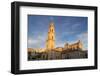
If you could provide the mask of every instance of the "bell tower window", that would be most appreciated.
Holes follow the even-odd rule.
[[[53,35],[52,38],[53,40]]]

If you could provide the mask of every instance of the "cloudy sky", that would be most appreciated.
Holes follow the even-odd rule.
[[[86,49],[87,49],[88,45],[86,44],[88,44],[87,40],[88,38],[87,33],[88,35],[88,28],[87,26],[88,22],[88,18],[86,17],[69,16],[51,16],[35,15],[28,15],[28,48],[45,48],[46,46],[46,42],[48,31],[49,25],[51,21],[54,21],[55,30],[56,46],[57,47],[64,47],[65,42],[66,43],[70,43],[70,44],[79,41],[77,40],[81,40],[83,44],[83,48]]]

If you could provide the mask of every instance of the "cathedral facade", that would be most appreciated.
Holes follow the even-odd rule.
[[[71,44],[66,43],[64,46],[64,50],[82,50],[83,46],[81,41],[79,40],[78,42]]]

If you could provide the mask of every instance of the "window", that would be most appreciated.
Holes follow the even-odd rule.
[[[53,40],[53,35],[52,38]]]
[[[53,33],[53,28],[52,31]]]

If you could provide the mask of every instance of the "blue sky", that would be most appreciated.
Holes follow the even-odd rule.
[[[54,22],[55,30],[56,46],[57,47],[64,47],[65,42],[66,43],[70,43],[70,44],[79,41],[77,40],[81,40],[83,44],[84,49],[87,49],[88,43],[87,38],[88,40],[88,18],[86,17],[70,16],[55,16],[39,15],[28,15],[28,48],[45,48],[46,46],[46,42],[48,31],[49,25],[52,20]]]

